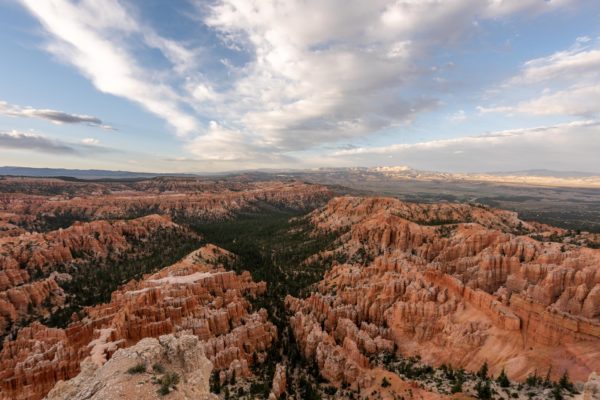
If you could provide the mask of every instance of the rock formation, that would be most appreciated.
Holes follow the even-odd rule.
[[[38,188],[32,191],[23,189],[23,184],[15,188],[3,180],[0,180],[0,219],[6,226],[5,230],[12,231],[11,225],[25,227],[29,230],[44,230],[49,221],[59,224],[77,220],[82,221],[129,218],[152,214],[168,215],[177,220],[216,220],[229,218],[242,211],[253,211],[262,203],[292,209],[308,209],[324,204],[331,196],[329,190],[322,186],[298,182],[219,180],[208,180],[201,178],[161,178],[129,184],[95,184],[81,183],[73,187],[59,180],[41,180],[34,178],[19,178],[25,181],[32,180],[31,186]],[[52,186],[43,190],[39,187],[50,183],[58,185],[58,189]]]
[[[30,320],[37,316],[45,317],[65,303],[65,293],[58,283],[71,279],[71,274],[76,273],[92,261],[114,260],[136,248],[137,256],[143,253],[144,244],[167,232],[182,237],[195,235],[174,223],[166,216],[151,215],[133,220],[103,221],[96,221],[89,223],[76,223],[68,228],[45,233],[27,233],[14,237],[5,237],[0,239],[0,335],[6,333],[9,327],[17,323]]]
[[[161,399],[158,390],[167,383],[162,383],[166,377],[176,376],[176,389],[170,392],[169,399],[215,400],[219,398],[209,392],[209,380],[213,366],[204,354],[203,349],[197,337],[192,335],[185,335],[178,337],[171,335],[165,335],[158,338],[144,338],[132,347],[116,351],[109,361],[100,366],[88,359],[82,363],[81,372],[75,377],[67,381],[59,381],[45,399],[50,400],[112,400],[134,398],[142,400]],[[126,372],[137,367],[144,370],[134,373]]]
[[[0,357],[0,398],[28,400],[40,399],[59,381],[71,378],[78,374],[82,360],[101,366],[120,349],[130,347],[145,338],[175,333],[196,335],[204,352],[217,370],[223,371],[225,375],[248,376],[250,363],[271,346],[277,335],[275,326],[267,321],[266,310],[251,311],[250,299],[263,294],[267,288],[264,282],[253,282],[248,272],[237,274],[214,264],[218,258],[231,256],[223,250],[210,245],[193,252],[181,261],[139,281],[131,281],[113,294],[111,302],[86,309],[86,317],[69,325],[66,329],[51,329],[36,323],[20,331],[15,340],[5,342]]]
[[[279,363],[276,365],[275,372],[273,378],[271,391],[269,395],[269,400],[278,400],[282,394],[286,391],[286,370],[284,364]]]
[[[291,314],[290,324],[304,357],[315,360],[323,377],[334,384],[351,384],[363,388],[373,384],[373,366],[367,357],[383,352],[397,352],[405,356],[418,355],[426,362],[437,366],[444,363],[474,371],[487,361],[496,376],[503,367],[512,379],[522,379],[535,371],[545,373],[551,365],[554,379],[567,370],[572,378],[585,381],[591,372],[600,370],[600,251],[576,246],[534,240],[531,236],[550,235],[556,228],[520,221],[515,213],[465,205],[443,204],[434,205],[408,204],[394,199],[340,197],[332,200],[324,207],[312,213],[310,217],[317,230],[340,233],[337,249],[314,256],[336,260],[314,293],[305,299],[286,297],[286,305]]]

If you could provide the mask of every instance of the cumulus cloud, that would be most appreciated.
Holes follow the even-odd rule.
[[[511,84],[529,84],[560,80],[558,81],[569,82],[585,79],[598,79],[600,76],[600,50],[598,47],[598,43],[594,43],[592,48],[589,37],[583,42],[580,37],[572,48],[554,53],[546,57],[537,58],[525,62],[519,75],[513,78],[508,82]]]
[[[464,110],[461,109],[449,116],[450,121],[455,122],[462,122],[466,120],[467,118],[467,116]]]
[[[184,149],[199,159],[217,162],[283,160],[287,154],[342,143],[410,123],[420,114],[440,106],[437,96],[423,94],[413,86],[419,79],[434,80],[435,70],[426,65],[434,56],[435,50],[457,41],[480,20],[500,19],[516,13],[537,14],[568,6],[577,0],[451,0],[443,1],[403,0],[287,0],[233,0],[195,1],[198,22],[220,38],[220,50],[211,50],[163,37],[137,18],[131,4],[115,0],[20,0],[49,32],[47,50],[63,61],[74,66],[101,91],[129,99],[168,122],[184,140]],[[168,70],[144,63],[141,54],[148,49],[158,50],[171,66]],[[198,54],[209,54],[220,61],[218,72],[206,70],[202,63],[216,60],[199,60]],[[216,122],[202,124],[203,119]]]
[[[198,161],[229,162],[246,162],[256,160],[260,160],[260,162],[266,164],[284,161],[292,161],[291,157],[286,157],[273,150],[267,143],[262,143],[255,138],[236,130],[224,127],[212,120],[209,125],[209,132],[196,138],[189,143],[187,147],[188,151],[195,156],[194,160]]]
[[[433,170],[475,172],[486,171],[496,171],[522,169],[550,165],[555,169],[600,172],[600,167],[596,160],[600,150],[600,121],[590,120],[555,125],[495,132],[483,135],[436,140],[409,144],[399,144],[382,147],[362,147],[336,151],[331,154],[340,163],[367,165],[375,165],[388,164],[406,164],[416,168]]]
[[[0,101],[0,113],[6,115],[14,117],[35,118],[47,120],[53,123],[60,124],[83,124],[108,130],[115,130],[113,127],[103,122],[100,118],[87,115],[72,114],[60,111],[49,109],[38,109],[30,107],[23,107],[15,105],[12,105],[4,101]]]
[[[511,13],[523,11],[541,12],[565,5],[569,1],[486,1],[454,0],[445,2],[376,0],[372,1],[267,1],[221,0],[211,7],[205,22],[219,32],[226,42],[241,46],[255,57],[253,61],[236,71],[240,76],[225,98],[235,100],[226,108],[232,110],[244,129],[261,134],[263,140],[277,148],[293,150],[303,149],[319,144],[357,137],[409,122],[418,114],[438,105],[435,98],[423,98],[405,93],[409,82],[427,72],[417,66],[416,60],[424,58],[432,47],[453,41],[472,26],[472,21],[478,18],[498,18]]]

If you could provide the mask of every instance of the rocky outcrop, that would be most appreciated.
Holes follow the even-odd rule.
[[[201,348],[214,367],[227,377],[235,372],[237,377],[250,375],[249,365],[271,346],[277,335],[276,327],[268,321],[265,309],[252,312],[249,300],[264,293],[267,287],[264,282],[253,282],[248,272],[237,274],[214,264],[215,260],[231,255],[213,246],[206,246],[192,253],[179,262],[139,281],[132,281],[113,293],[111,302],[86,309],[86,317],[69,325],[66,329],[51,329],[38,324],[21,330],[15,340],[5,342],[0,357],[0,398],[30,400],[42,398],[59,380],[71,378],[79,372],[79,365],[85,358],[100,367],[119,350],[133,345],[145,338],[175,333],[194,335],[199,339]]]
[[[45,317],[65,304],[65,294],[59,283],[72,279],[69,274],[77,274],[91,262],[117,260],[121,256],[135,249],[137,257],[144,252],[144,244],[166,232],[183,237],[195,235],[174,223],[167,217],[154,215],[127,221],[96,221],[89,223],[77,223],[66,229],[61,229],[47,233],[24,234],[14,237],[5,237],[0,239],[0,335],[6,333],[14,324],[28,321],[36,317]]]
[[[596,373],[592,373],[587,381],[584,385],[581,397],[582,400],[593,400],[600,399],[600,377]]]
[[[131,218],[152,214],[168,215],[177,220],[209,221],[230,218],[242,211],[254,211],[263,204],[273,206],[300,210],[314,208],[323,204],[331,197],[330,191],[323,186],[307,184],[301,182],[255,181],[229,179],[219,180],[209,180],[202,178],[159,178],[152,180],[129,184],[117,183],[96,184],[88,186],[82,183],[73,188],[55,191],[38,189],[39,194],[30,194],[28,190],[6,193],[2,192],[10,189],[0,180],[0,212],[12,215],[5,222],[31,230],[45,230],[47,226],[77,221]]]
[[[173,335],[165,335],[158,338],[146,338],[131,347],[116,351],[109,361],[100,366],[89,360],[84,361],[80,373],[75,377],[67,381],[59,381],[45,399],[52,400],[106,400],[132,398],[143,400],[163,398],[158,391],[165,376],[177,376],[176,390],[170,391],[169,399],[180,399],[215,400],[219,398],[210,393],[209,386],[210,375],[213,368],[212,364],[204,354],[202,346],[196,336],[188,335],[177,337]],[[146,371],[130,374],[126,371],[141,365]]]
[[[286,305],[291,314],[291,327],[304,356],[316,361],[322,376],[332,383],[368,386],[373,366],[368,361],[369,355],[397,351],[404,355],[420,355],[425,362],[436,365],[444,363],[476,371],[486,360],[496,375],[503,367],[513,379],[523,379],[534,371],[547,371],[551,365],[555,379],[566,369],[572,378],[584,381],[591,372],[600,370],[600,308],[598,298],[600,287],[600,251],[534,240],[531,236],[554,231],[552,227],[520,221],[515,213],[472,206],[448,204],[431,205],[409,204],[393,199],[341,197],[331,200],[328,205],[312,213],[310,217],[317,230],[339,233],[338,248],[318,255],[321,259],[347,260],[341,263],[336,261],[312,294],[304,299],[287,297]]]
[[[271,391],[269,395],[269,400],[278,400],[286,390],[286,369],[284,364],[279,363],[276,365],[275,372],[273,378]]]

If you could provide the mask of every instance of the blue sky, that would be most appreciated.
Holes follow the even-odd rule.
[[[184,0],[174,1],[78,0],[0,0],[0,161],[0,165],[184,172],[221,171],[260,168],[301,168],[351,166],[408,165],[420,169],[467,172],[536,169],[600,171],[600,2],[576,0],[327,0]]]

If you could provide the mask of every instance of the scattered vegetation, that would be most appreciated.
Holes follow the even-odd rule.
[[[183,230],[162,229],[150,240],[141,241],[132,236],[127,238],[128,242],[132,243],[132,248],[128,252],[119,254],[115,253],[107,259],[92,259],[67,267],[58,268],[58,272],[68,272],[73,278],[69,281],[65,281],[60,284],[67,295],[68,306],[51,314],[44,322],[47,326],[65,328],[71,320],[71,314],[80,312],[84,307],[98,304],[109,301],[112,293],[121,285],[133,279],[140,279],[145,274],[152,273],[172,264],[200,246],[201,242],[195,235],[191,235]]]
[[[167,395],[172,391],[177,389],[176,385],[180,382],[180,377],[177,373],[173,372],[167,372],[160,378],[158,380],[160,387],[157,391],[161,396]]]
[[[146,364],[141,362],[133,366],[127,370],[128,373],[133,375],[134,374],[138,374],[145,373],[146,371]]]

